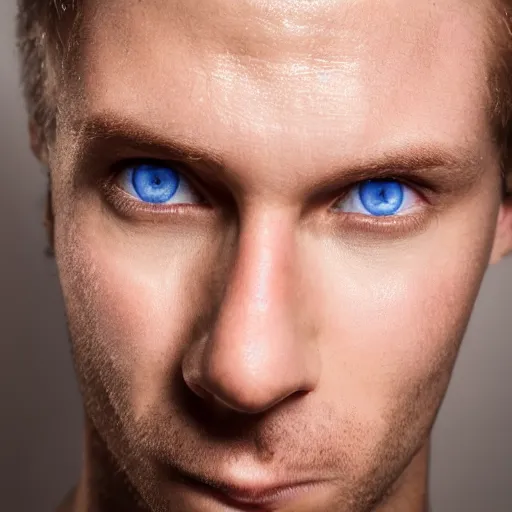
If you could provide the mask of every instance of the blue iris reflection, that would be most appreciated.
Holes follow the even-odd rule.
[[[371,215],[378,216],[386,216],[395,214],[399,210],[403,203],[404,197],[403,185],[397,181],[389,180],[371,180],[363,183],[359,187],[359,197],[361,202],[364,207]]]
[[[142,200],[149,203],[164,203],[173,198],[177,191],[180,184],[180,177],[178,173],[169,168],[146,164],[137,166],[132,169],[132,174],[131,179],[134,189]]]

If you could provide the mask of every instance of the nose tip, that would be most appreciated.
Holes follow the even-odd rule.
[[[319,356],[314,343],[306,337],[314,330],[303,328],[308,315],[296,297],[304,296],[304,291],[296,288],[305,281],[297,278],[297,264],[294,255],[295,238],[293,229],[280,219],[266,218],[266,224],[249,227],[241,236],[235,263],[229,273],[228,280],[214,322],[206,336],[200,341],[189,345],[182,364],[183,376],[188,386],[196,395],[217,406],[248,414],[256,414],[266,411],[291,396],[313,390],[319,377]]]

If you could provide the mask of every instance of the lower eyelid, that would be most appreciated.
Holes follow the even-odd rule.
[[[359,236],[371,236],[371,239],[376,241],[381,240],[384,242],[417,235],[423,232],[428,227],[433,216],[431,211],[425,209],[421,209],[416,212],[403,215],[385,216],[375,216],[356,213],[333,212],[335,230],[340,232],[339,236],[343,239],[353,240]]]
[[[110,184],[104,184],[103,189],[103,194],[107,202],[113,209],[118,214],[123,218],[130,219],[134,221],[147,221],[152,223],[167,219],[171,216],[180,215],[194,215],[194,216],[207,214],[211,217],[211,209],[208,205],[191,203],[156,204],[144,202],[135,198],[117,185],[111,181]]]

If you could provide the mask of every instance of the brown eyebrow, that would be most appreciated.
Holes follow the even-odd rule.
[[[397,177],[413,172],[419,176],[436,171],[443,172],[443,185],[460,185],[461,173],[465,179],[472,182],[481,175],[481,165],[482,159],[473,151],[465,147],[444,147],[440,144],[424,143],[415,145],[411,143],[402,147],[382,152],[378,157],[364,158],[355,165],[346,170],[346,174],[353,180],[368,179],[368,174],[377,179],[381,177],[389,177],[393,175]],[[458,171],[452,173],[447,171]]]
[[[385,150],[368,148],[369,155],[355,155],[353,160],[341,165],[337,162],[332,162],[325,175],[320,175],[309,184],[310,188],[317,191],[312,195],[319,199],[333,194],[347,186],[368,180],[387,179],[394,179],[412,182],[419,186],[426,187],[434,192],[459,195],[465,193],[479,183],[483,175],[482,169],[483,159],[474,148],[469,147],[421,141],[416,143],[411,142],[393,147],[389,147]]]
[[[151,154],[158,158],[166,159],[173,158],[185,161],[203,161],[213,167],[218,168],[224,168],[224,161],[220,154],[212,147],[202,147],[190,138],[182,136],[178,138],[165,137],[148,128],[129,119],[110,114],[102,114],[83,119],[74,123],[74,129],[78,136],[78,151],[79,157],[84,157],[106,143],[111,147],[114,141],[117,147]]]
[[[439,189],[448,190],[456,189],[462,191],[473,185],[482,175],[482,159],[471,147],[461,146],[444,146],[440,144],[423,142],[415,144],[411,143],[385,150],[374,150],[374,156],[362,155],[354,161],[341,165],[336,161],[309,184],[309,187],[327,191],[353,183],[370,179],[414,176],[421,180],[423,174],[427,178],[435,175]],[[112,113],[104,113],[77,121],[73,126],[78,136],[78,160],[95,161],[95,154],[108,152],[110,157],[126,158],[125,152],[140,153],[164,160],[168,159],[205,164],[204,168],[218,171],[209,176],[217,181],[220,176],[226,173],[226,163],[218,150],[185,136],[174,137],[163,136],[135,121]]]

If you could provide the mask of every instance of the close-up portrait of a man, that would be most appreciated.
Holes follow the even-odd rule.
[[[512,179],[512,1],[503,0],[18,0],[17,36],[31,149],[47,175],[46,235],[61,287],[72,357],[84,413],[81,475],[58,512],[430,512],[428,487],[431,436],[486,270],[512,249]]]

